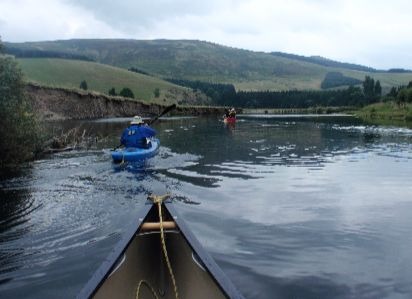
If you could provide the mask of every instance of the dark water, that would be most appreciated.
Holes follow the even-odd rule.
[[[113,121],[85,122],[80,125],[99,137],[100,143],[91,149],[57,154],[43,159],[23,168],[19,176],[1,181],[0,228],[0,298],[71,298],[75,296],[107,255],[133,220],[149,193],[172,193],[178,210],[201,242],[246,298],[412,298],[412,129],[366,126],[351,118],[278,118],[248,117],[240,120],[235,127],[227,127],[215,118],[183,118],[163,120],[155,125],[161,141],[160,154],[139,167],[129,165],[122,169],[111,164],[108,149],[115,146],[125,122]],[[69,128],[77,123],[64,123]]]

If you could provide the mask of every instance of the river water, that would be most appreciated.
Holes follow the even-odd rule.
[[[166,118],[154,125],[161,142],[160,154],[141,165],[128,165],[120,167],[111,163],[109,149],[117,145],[120,133],[127,123],[126,119],[55,123],[55,132],[63,127],[80,126],[98,137],[98,143],[88,149],[50,155],[24,167],[19,174],[1,181],[0,226],[0,298],[73,298],[88,280],[129,226],[150,193],[163,194],[172,193],[176,208],[203,245],[246,298],[412,298],[412,130],[406,128],[369,126],[349,117],[273,117],[261,115],[241,117],[235,126],[226,126],[216,118]]]

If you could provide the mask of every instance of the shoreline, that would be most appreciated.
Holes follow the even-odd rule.
[[[117,96],[111,96],[90,91],[74,90],[56,87],[47,87],[31,83],[27,83],[24,88],[35,113],[44,121],[49,122],[65,120],[94,120],[111,118],[132,117],[136,115],[150,118],[160,114],[168,106],[155,103],[149,103],[141,100],[125,98]],[[412,108],[408,104],[401,109],[392,103],[378,103],[360,109],[353,107],[320,107],[275,109],[271,108],[236,108],[239,117],[258,115],[270,117],[286,117],[295,115],[310,116],[354,116],[371,123],[382,124],[395,123],[401,126],[411,122],[412,117],[410,115]],[[224,115],[226,107],[210,106],[178,106],[167,115],[169,116],[220,116]]]
[[[25,91],[32,106],[35,113],[39,115],[42,120],[47,121],[74,120],[88,120],[105,118],[128,117],[132,117],[135,115],[140,115],[144,117],[152,117],[160,114],[167,106],[153,103],[150,103],[139,100],[107,95],[94,92],[48,87],[27,83],[25,87]],[[168,115],[177,116],[224,115],[225,107],[209,106],[178,106]]]

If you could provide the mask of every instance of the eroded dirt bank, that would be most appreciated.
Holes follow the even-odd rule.
[[[48,120],[79,119],[91,119],[113,117],[128,117],[136,115],[149,116],[157,115],[163,111],[166,106],[145,103],[137,100],[132,100],[119,97],[112,97],[91,92],[84,92],[59,88],[55,88],[43,87],[31,84],[27,84],[26,90],[35,111],[41,115],[43,119]],[[217,107],[197,107],[179,106],[169,114],[174,115],[223,115],[225,109]]]

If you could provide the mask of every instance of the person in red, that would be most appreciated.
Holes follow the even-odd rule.
[[[233,117],[234,119],[236,116],[236,112],[235,108],[231,108],[229,112],[229,117]]]
[[[128,148],[130,147],[141,148],[149,148],[151,145],[149,138],[156,136],[156,131],[146,124],[144,122],[140,116],[135,116],[131,122],[129,127],[126,128],[123,132],[120,141],[122,145]]]

